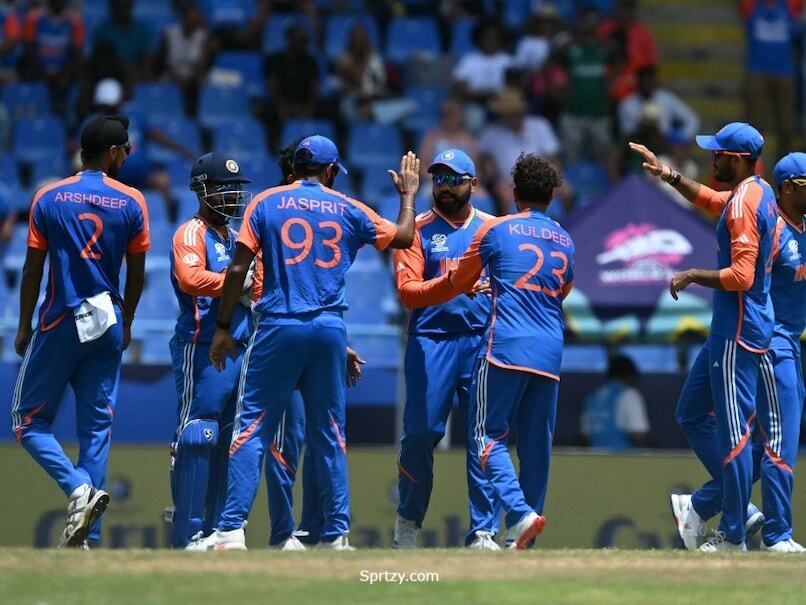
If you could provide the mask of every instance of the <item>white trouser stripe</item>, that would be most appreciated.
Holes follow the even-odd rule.
[[[723,352],[722,363],[723,385],[723,389],[725,400],[726,412],[727,421],[731,439],[731,444],[734,441],[735,435],[730,399],[729,374],[730,374],[729,365],[730,341],[727,341]]]
[[[249,361],[258,330],[260,318],[260,314],[256,313],[252,316],[255,328],[251,336],[246,350],[244,354],[239,381],[234,420],[233,425],[232,442],[234,442],[240,434],[241,430],[241,423],[240,419],[243,406],[243,398]]]
[[[761,364],[761,373],[765,386],[767,394],[769,410],[769,446],[776,455],[780,456],[781,436],[781,426],[780,403],[777,392],[777,386],[775,382],[774,369],[768,353],[763,356]]]
[[[486,417],[487,377],[488,363],[486,359],[483,359],[480,365],[477,377],[477,409],[475,430],[475,434],[479,457],[484,452],[484,428]]]
[[[183,404],[180,421],[180,426],[179,430],[180,434],[187,424],[192,404],[195,389],[194,370],[194,361],[196,344],[192,342],[186,345],[184,371],[185,388]]]
[[[738,402],[737,388],[736,383],[737,343],[731,340],[731,395],[734,417],[734,425],[736,428],[736,439],[734,445],[737,445],[741,440],[745,429],[741,422],[741,411]]]
[[[277,449],[281,454],[283,450],[284,436],[286,418],[286,412],[284,411],[276,433],[274,437],[274,444]]]
[[[21,364],[14,391],[12,401],[12,427],[14,431],[21,425],[22,421],[19,411],[19,407],[21,402],[22,387],[24,382],[24,377],[32,353],[34,342],[40,330],[35,330],[27,347]]]

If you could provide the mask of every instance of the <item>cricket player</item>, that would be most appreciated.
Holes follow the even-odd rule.
[[[314,471],[315,467],[310,448],[307,448],[303,468],[303,495],[302,512],[299,527],[296,528],[293,512],[293,487],[302,450],[305,431],[304,405],[298,390],[294,392],[292,402],[281,418],[280,424],[269,446],[270,456],[265,456],[265,467],[271,530],[269,545],[284,550],[302,550],[318,543],[323,521]],[[279,152],[278,164],[284,179],[278,186],[291,185],[296,179],[293,174],[293,159],[295,150],[304,137],[299,137]],[[366,362],[352,349],[347,347],[347,386],[354,386],[361,377],[361,365]]]
[[[756,418],[756,396],[761,367],[773,335],[774,321],[772,303],[769,296],[778,214],[773,189],[753,171],[764,142],[760,133],[748,123],[729,123],[713,136],[697,136],[699,147],[713,152],[713,172],[716,180],[730,185],[732,191],[722,194],[686,178],[658,161],[654,154],[642,145],[630,143],[632,149],[643,156],[645,170],[670,184],[695,205],[720,218],[716,230],[718,270],[691,269],[674,275],[669,289],[673,297],[693,283],[714,289],[714,311],[709,338],[694,362],[679,399],[676,415],[680,426],[713,479],[691,497],[690,506],[701,519],[707,519],[722,510],[719,528],[699,549],[708,552],[746,549],[747,516],[753,477],[753,455],[749,444],[753,423]],[[708,510],[709,492],[721,489],[721,508]],[[708,415],[714,411],[716,431],[709,427]],[[680,513],[680,523],[687,524],[688,509]]]
[[[800,338],[806,327],[806,231],[804,224],[806,207],[806,153],[790,153],[777,163],[773,172],[778,195],[778,228],[779,240],[772,269],[771,297],[775,315],[775,327],[771,345],[761,362],[761,379],[758,386],[756,432],[754,436],[761,446],[754,451],[754,457],[758,460],[760,477],[764,512],[761,549],[776,552],[804,552],[804,547],[792,539],[792,501],[793,471],[797,457],[804,398]],[[679,528],[685,545],[693,549],[706,524],[697,510],[720,511],[722,491],[711,481],[697,492],[697,509],[689,504],[693,497],[678,493],[671,496],[673,511],[685,512],[685,518],[680,519]],[[711,431],[716,439],[716,424],[709,416],[701,429]]]
[[[544,214],[556,188],[562,184],[556,168],[535,154],[521,154],[512,170],[514,199],[519,213],[489,220],[480,227],[458,265],[441,277],[425,283],[435,302],[445,302],[462,293],[473,293],[485,267],[489,273],[492,289],[492,313],[486,328],[471,391],[469,436],[484,476],[491,482],[506,512],[506,546],[511,549],[525,550],[543,530],[546,520],[542,514],[545,500],[556,411],[564,327],[562,301],[571,292],[574,275],[574,245],[568,233]],[[514,427],[521,474],[517,476],[508,452],[508,439]]]
[[[173,238],[173,252],[171,258],[171,280],[180,310],[170,347],[178,397],[177,427],[172,448],[171,482],[174,505],[172,536],[172,545],[176,548],[196,549],[201,538],[212,533],[226,494],[228,454],[241,360],[252,331],[250,301],[253,276],[249,275],[233,315],[233,337],[238,344],[236,360],[219,374],[209,361],[210,346],[215,326],[225,274],[235,250],[237,233],[229,226],[230,220],[238,219],[252,195],[243,189],[250,181],[242,172],[238,163],[227,155],[213,152],[203,155],[191,166],[190,189],[196,193],[199,203],[196,215],[178,228]]]
[[[445,433],[446,424],[456,394],[461,412],[466,416],[475,361],[490,312],[490,301],[487,295],[461,296],[443,304],[433,304],[425,281],[440,276],[454,267],[483,223],[493,217],[475,209],[469,200],[478,183],[473,160],[459,149],[448,149],[437,155],[427,171],[433,175],[433,208],[417,217],[414,242],[411,248],[393,251],[393,256],[398,294],[404,307],[410,310],[405,366],[407,396],[404,414],[404,431],[398,460],[400,501],[396,520],[393,547],[403,549],[416,547],[416,540],[426,513],[433,485],[433,451]],[[468,450],[467,474],[471,525],[465,542],[473,549],[500,550],[494,539],[500,517],[500,511],[494,490],[480,470],[478,457]]]
[[[127,129],[128,119],[122,116],[107,116],[88,121],[81,134],[82,172],[42,188],[35,194],[30,211],[28,245],[20,292],[20,320],[14,348],[23,358],[13,396],[12,425],[18,441],[68,496],[67,522],[59,543],[61,547],[85,547],[100,540],[100,519],[110,500],[104,489],[122,352],[130,343],[131,327],[144,282],[145,253],[150,247],[147,206],[141,192],[114,180],[130,151]],[[68,383],[75,393],[79,450],[78,462],[74,465],[55,438],[51,426]],[[34,331],[31,327],[46,258],[49,264],[46,298]],[[124,256],[128,265],[124,294],[119,289],[119,273]]]
[[[333,142],[319,135],[305,138],[295,150],[293,168],[296,181],[291,185],[264,190],[246,209],[236,251],[225,281],[216,333],[211,348],[211,360],[223,372],[226,368],[226,357],[236,346],[231,332],[233,311],[247,270],[255,255],[261,251],[265,278],[263,294],[256,308],[259,318],[244,359],[231,448],[227,502],[218,523],[215,542],[210,547],[215,550],[246,549],[243,528],[257,490],[262,459],[296,388],[300,389],[305,406],[306,440],[312,451],[324,520],[319,547],[345,551],[350,548],[347,536],[350,526],[349,491],[346,462],[344,376],[346,361],[346,332],[341,315],[345,308],[344,275],[362,244],[373,244],[379,249],[411,246],[414,234],[414,198],[419,182],[419,161],[411,151],[401,159],[400,174],[389,171],[402,199],[397,225],[383,219],[368,207],[330,188],[338,172],[344,170]]]

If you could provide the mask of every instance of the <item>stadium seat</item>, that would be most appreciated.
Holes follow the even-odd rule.
[[[388,174],[384,171],[378,170],[370,170],[363,173],[362,188],[362,197],[369,203],[373,202],[378,203],[382,199],[389,196],[393,196],[397,197],[395,186]]]
[[[138,0],[134,2],[133,13],[134,18],[144,19],[156,17],[171,18],[176,18],[170,2],[166,2],[163,0]]]
[[[498,211],[497,206],[493,198],[489,195],[472,197],[472,202],[475,208],[478,210],[494,216],[498,216]]]
[[[348,325],[348,342],[372,368],[396,368],[401,365],[402,353],[402,344],[400,335],[393,332],[363,333],[352,334]]]
[[[348,169],[352,166],[361,169],[380,169],[385,170],[398,167],[402,153],[402,145],[399,132],[395,126],[365,122],[361,123],[354,123],[350,128],[347,145],[347,157],[350,163]]]
[[[405,17],[392,20],[387,31],[386,51],[385,56],[390,61],[401,64],[409,60],[414,53],[423,53],[433,56],[438,55],[441,51],[441,44],[438,26],[436,20],[432,17]]]
[[[27,248],[28,226],[24,224],[17,224],[14,229],[3,259],[3,265],[6,271],[15,274],[19,274],[24,264]],[[15,284],[19,281],[15,279]]]
[[[169,222],[165,200],[160,192],[152,190],[144,190],[143,193],[148,210],[150,226],[152,234],[152,239],[157,228],[162,225],[168,225]]]
[[[224,125],[219,126],[213,130],[212,142],[213,150],[231,155],[239,162],[255,156],[264,157],[267,153],[266,137],[263,125],[255,119],[248,117],[244,117]]]
[[[267,19],[264,27],[262,49],[264,54],[271,55],[285,50],[286,46],[286,30],[293,25],[301,25],[307,28],[309,33],[311,54],[316,54],[317,50],[315,46],[316,42],[316,33],[314,25],[307,16],[301,13],[281,13],[274,14]]]
[[[141,364],[150,364],[157,365],[166,364],[171,364],[172,360],[170,351],[169,342],[173,335],[171,332],[153,331],[143,336],[140,340],[140,354],[139,359]]]
[[[379,273],[384,270],[384,262],[380,252],[374,246],[368,245],[359,248],[350,271],[374,272]]]
[[[397,307],[393,292],[391,275],[385,269],[369,271],[349,270],[345,276],[345,295],[349,308],[344,314],[344,320],[349,324],[378,324],[385,325],[389,317],[394,314]]]
[[[11,187],[18,187],[20,184],[18,168],[16,163],[11,155],[1,154],[0,157],[0,180],[8,186]]]
[[[293,118],[286,121],[281,132],[281,140],[280,144],[284,146],[290,143],[297,138],[318,134],[335,141],[336,137],[335,127],[332,121],[327,119],[301,119]]]
[[[601,373],[607,371],[608,359],[607,350],[603,346],[597,345],[581,345],[569,344],[564,347],[561,368],[562,372],[582,372]]]
[[[581,207],[586,205],[605,192],[610,183],[609,175],[604,165],[591,162],[582,161],[565,166],[564,174],[576,193],[576,206]]]
[[[184,109],[180,91],[175,84],[168,82],[138,84],[134,91],[134,102],[139,110],[144,114],[152,118],[165,116],[175,118],[184,117]]]
[[[505,0],[503,10],[503,20],[505,25],[511,29],[519,31],[530,14],[531,4],[532,0]]]
[[[229,123],[240,118],[251,115],[248,99],[243,88],[239,87],[223,87],[208,85],[203,86],[200,97],[198,115],[202,127],[212,129]]]
[[[676,347],[669,345],[637,345],[626,345],[619,348],[619,353],[626,355],[632,359],[637,366],[640,373],[676,373],[680,370]]]
[[[239,28],[245,26],[249,18],[256,11],[256,4],[255,0],[203,0],[202,5],[210,27],[213,30],[225,28]]]
[[[151,126],[158,128],[187,148],[200,155],[202,147],[200,134],[196,122],[185,118],[173,118],[162,117],[151,120]],[[150,162],[157,164],[164,164],[177,158],[177,153],[156,143],[152,142],[148,145],[147,156]]]
[[[38,160],[31,163],[30,168],[30,176],[29,180],[31,193],[34,193],[36,190],[45,185],[67,177],[71,172],[65,159],[62,155],[57,153],[52,157]]]
[[[475,45],[472,37],[474,29],[477,24],[477,20],[470,18],[464,18],[455,20],[451,22],[451,33],[450,52],[454,57],[458,57],[475,50]]]
[[[255,194],[267,188],[276,186],[280,184],[283,177],[278,166],[276,157],[270,155],[247,157],[241,162],[241,170],[252,182],[247,185],[247,189]]]
[[[168,173],[171,182],[172,188],[176,190],[187,189],[192,167],[192,163],[184,158],[175,157],[163,164],[164,170]]]
[[[259,52],[253,51],[225,51],[217,53],[213,65],[213,69],[223,72],[231,72],[236,74],[250,99],[266,97],[266,87],[263,69],[263,59]]]
[[[4,86],[2,94],[2,103],[6,106],[9,118],[15,121],[26,118],[50,116],[50,95],[47,86],[44,82],[22,82],[20,83],[9,83]]]
[[[435,118],[440,116],[442,106],[448,95],[448,89],[433,86],[409,86],[406,90],[406,96],[416,102],[418,106],[418,115],[426,115]]]
[[[27,164],[52,157],[56,149],[60,153],[66,148],[66,137],[62,121],[54,117],[40,117],[38,118],[25,118],[17,122],[14,132],[12,148],[12,152],[19,162]]]
[[[328,59],[335,60],[342,52],[346,50],[350,35],[356,25],[363,25],[367,30],[370,39],[375,49],[380,51],[380,39],[379,30],[376,20],[368,14],[337,14],[327,17],[325,24],[324,51]]]
[[[378,199],[368,200],[373,203],[377,213],[388,220],[395,221],[398,215],[400,207],[400,196],[396,193],[390,193]],[[425,207],[418,202],[417,204],[418,212],[424,211]]]

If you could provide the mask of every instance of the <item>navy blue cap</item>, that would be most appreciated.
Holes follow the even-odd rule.
[[[445,166],[454,172],[461,175],[476,176],[474,162],[466,153],[459,149],[452,148],[439,153],[428,167],[427,172],[431,174],[436,166]]]
[[[696,141],[699,147],[711,151],[721,151],[744,154],[753,160],[760,155],[764,142],[762,135],[754,127],[747,123],[735,122],[726,125],[714,135],[696,135]]]
[[[295,164],[298,161],[296,156],[303,149],[308,151],[312,156],[303,163],[322,165],[336,164],[345,175],[349,174],[344,165],[340,163],[338,150],[335,144],[329,138],[319,135],[315,135],[304,138],[297,146],[294,155]]]
[[[217,152],[213,152],[202,155],[193,165],[191,172],[191,181],[199,181],[219,183],[250,183],[251,181],[244,176],[238,163],[230,155]]]
[[[774,180],[777,185],[781,185],[783,181],[796,178],[806,178],[806,153],[800,152],[794,152],[788,154],[779,160],[775,166],[773,172]]]

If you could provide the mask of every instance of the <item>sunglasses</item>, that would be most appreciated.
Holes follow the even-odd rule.
[[[720,155],[732,156],[743,157],[747,157],[751,155],[749,152],[742,152],[720,151],[714,151],[713,153],[715,157],[722,156]]]
[[[452,187],[460,185],[464,181],[473,179],[469,175],[448,174],[437,174],[432,176],[434,185],[439,186],[447,185]]]
[[[787,179],[791,182],[796,186],[799,187],[806,186],[806,178],[800,177],[802,178],[797,178]]]
[[[130,142],[128,142],[122,145],[117,145],[113,146],[113,147],[119,148],[123,150],[126,156],[129,156],[131,152],[132,148],[132,146]]]

